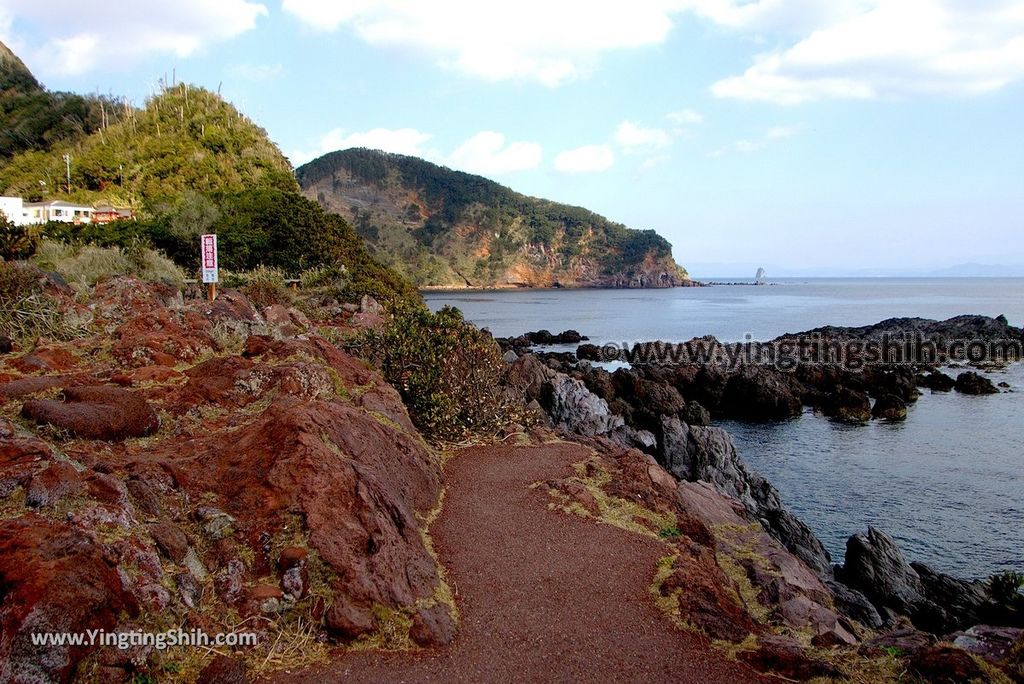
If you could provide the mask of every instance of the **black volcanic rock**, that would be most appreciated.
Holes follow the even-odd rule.
[[[872,408],[872,417],[879,418],[884,420],[895,421],[905,420],[907,416],[907,407],[905,402],[899,397],[893,394],[885,394],[878,398]]]
[[[960,393],[972,395],[995,394],[1000,392],[989,379],[972,371],[968,371],[959,374],[955,382],[955,389]]]

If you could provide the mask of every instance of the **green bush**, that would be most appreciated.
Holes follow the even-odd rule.
[[[344,265],[340,264],[330,264],[332,265],[314,267],[303,271],[299,276],[300,284],[303,289],[330,288],[342,289],[346,286],[348,272]]]
[[[1021,590],[1024,586],[1024,573],[1012,571],[1005,571],[990,577],[990,583],[991,593],[996,602],[1004,605],[1013,606],[1019,605],[1024,607],[1024,595],[1021,594]]]
[[[35,252],[37,245],[37,240],[29,231],[27,227],[15,225],[0,212],[0,259],[10,261],[27,258]]]
[[[246,282],[241,288],[242,291],[254,305],[261,309],[277,304],[288,306],[292,303],[293,299],[292,295],[285,283],[285,276],[280,270],[267,267],[261,267],[241,276]]]
[[[390,383],[400,392],[413,420],[418,427],[433,438],[456,441],[473,434],[493,434],[504,426],[524,420],[525,415],[520,401],[505,393],[500,385],[505,369],[500,349],[490,336],[464,320],[459,309],[446,307],[434,314],[422,306],[393,306],[389,321],[381,331],[368,333],[354,344],[357,350],[377,365]]]

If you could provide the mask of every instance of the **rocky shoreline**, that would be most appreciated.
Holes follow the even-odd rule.
[[[805,363],[787,371],[765,365],[740,365],[736,367],[686,360],[676,363],[639,363],[609,371],[587,360],[606,360],[595,345],[581,344],[575,353],[532,350],[533,340],[560,337],[541,331],[500,341],[512,366],[510,377],[554,426],[568,433],[606,439],[623,447],[642,450],[682,482],[705,482],[742,505],[746,518],[753,520],[810,568],[829,589],[835,607],[846,617],[874,630],[909,629],[906,634],[950,635],[982,625],[1024,626],[1021,614],[996,595],[988,581],[962,580],[936,571],[926,565],[907,561],[891,538],[875,527],[849,537],[845,563],[837,566],[809,528],[785,508],[776,489],[741,460],[727,432],[710,424],[717,418],[759,421],[798,417],[807,405],[838,421],[861,424],[873,419],[904,420],[907,405],[917,400],[921,388],[977,395],[1001,391],[985,377],[966,369],[954,379],[932,364],[883,364],[853,371],[835,364]],[[824,328],[784,338],[820,335],[833,339],[861,340],[883,334],[921,333],[937,339],[1021,340],[1023,331],[1008,325],[1005,318],[965,317],[942,322],[898,318],[860,329]],[[639,345],[631,350],[633,358],[652,358]]]

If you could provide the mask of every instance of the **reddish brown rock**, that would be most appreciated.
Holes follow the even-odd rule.
[[[173,366],[180,362],[195,361],[200,355],[219,349],[211,334],[212,325],[207,318],[197,313],[188,311],[172,311],[168,309],[157,309],[151,312],[135,315],[115,330],[111,353],[123,365],[134,368],[152,365]]]
[[[197,684],[248,684],[250,680],[248,674],[246,665],[244,660],[217,655],[200,673],[196,681]]]
[[[180,564],[184,559],[189,548],[189,542],[187,537],[180,527],[169,521],[165,521],[149,527],[149,532],[160,551],[169,559]]]
[[[65,388],[63,402],[54,400],[36,400],[25,402],[22,411],[23,416],[43,424],[49,424],[68,431],[75,436],[91,439],[114,441],[149,435],[159,429],[159,418],[154,410],[141,398],[125,390],[109,386],[92,386]]]
[[[52,463],[42,471],[31,478],[26,491],[26,504],[33,507],[39,508],[53,506],[65,497],[84,491],[85,485],[82,475],[69,463],[65,461],[57,461]]]
[[[375,627],[375,622],[372,614],[368,609],[361,606],[355,605],[344,598],[338,598],[325,613],[325,626],[335,636],[342,639],[353,639],[363,634],[371,632]]]
[[[86,646],[33,646],[30,635],[34,632],[84,632],[90,629],[113,630],[122,611],[133,616],[139,612],[137,602],[123,587],[118,573],[99,546],[87,536],[66,524],[56,523],[35,514],[28,514],[17,519],[0,521],[0,585],[3,589],[3,607],[0,614],[0,681],[71,681],[79,660],[90,650]]]
[[[418,610],[413,616],[409,636],[414,643],[421,646],[431,646],[448,644],[454,640],[456,633],[456,626],[446,606],[439,604],[432,607]]]
[[[779,675],[790,680],[803,681],[815,678],[842,678],[842,673],[831,664],[809,657],[799,643],[791,637],[776,635],[762,635],[758,637],[757,648],[752,651],[739,651],[738,658],[760,672]]]
[[[911,657],[909,667],[911,672],[934,684],[968,684],[977,680],[988,681],[985,672],[975,659],[968,653],[962,649],[947,645],[937,645],[919,651]]]
[[[23,356],[9,361],[7,364],[25,374],[57,372],[65,372],[79,365],[79,358],[62,347],[48,346],[38,348]]]

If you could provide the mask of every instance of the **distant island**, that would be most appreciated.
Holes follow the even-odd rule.
[[[670,243],[652,230],[633,230],[585,209],[525,196],[486,178],[445,168],[419,158],[366,149],[356,148],[330,153],[300,167],[295,171],[304,194],[330,211],[351,220],[378,257],[420,287],[469,288],[558,287],[669,287],[690,285],[688,273],[674,261]]]

